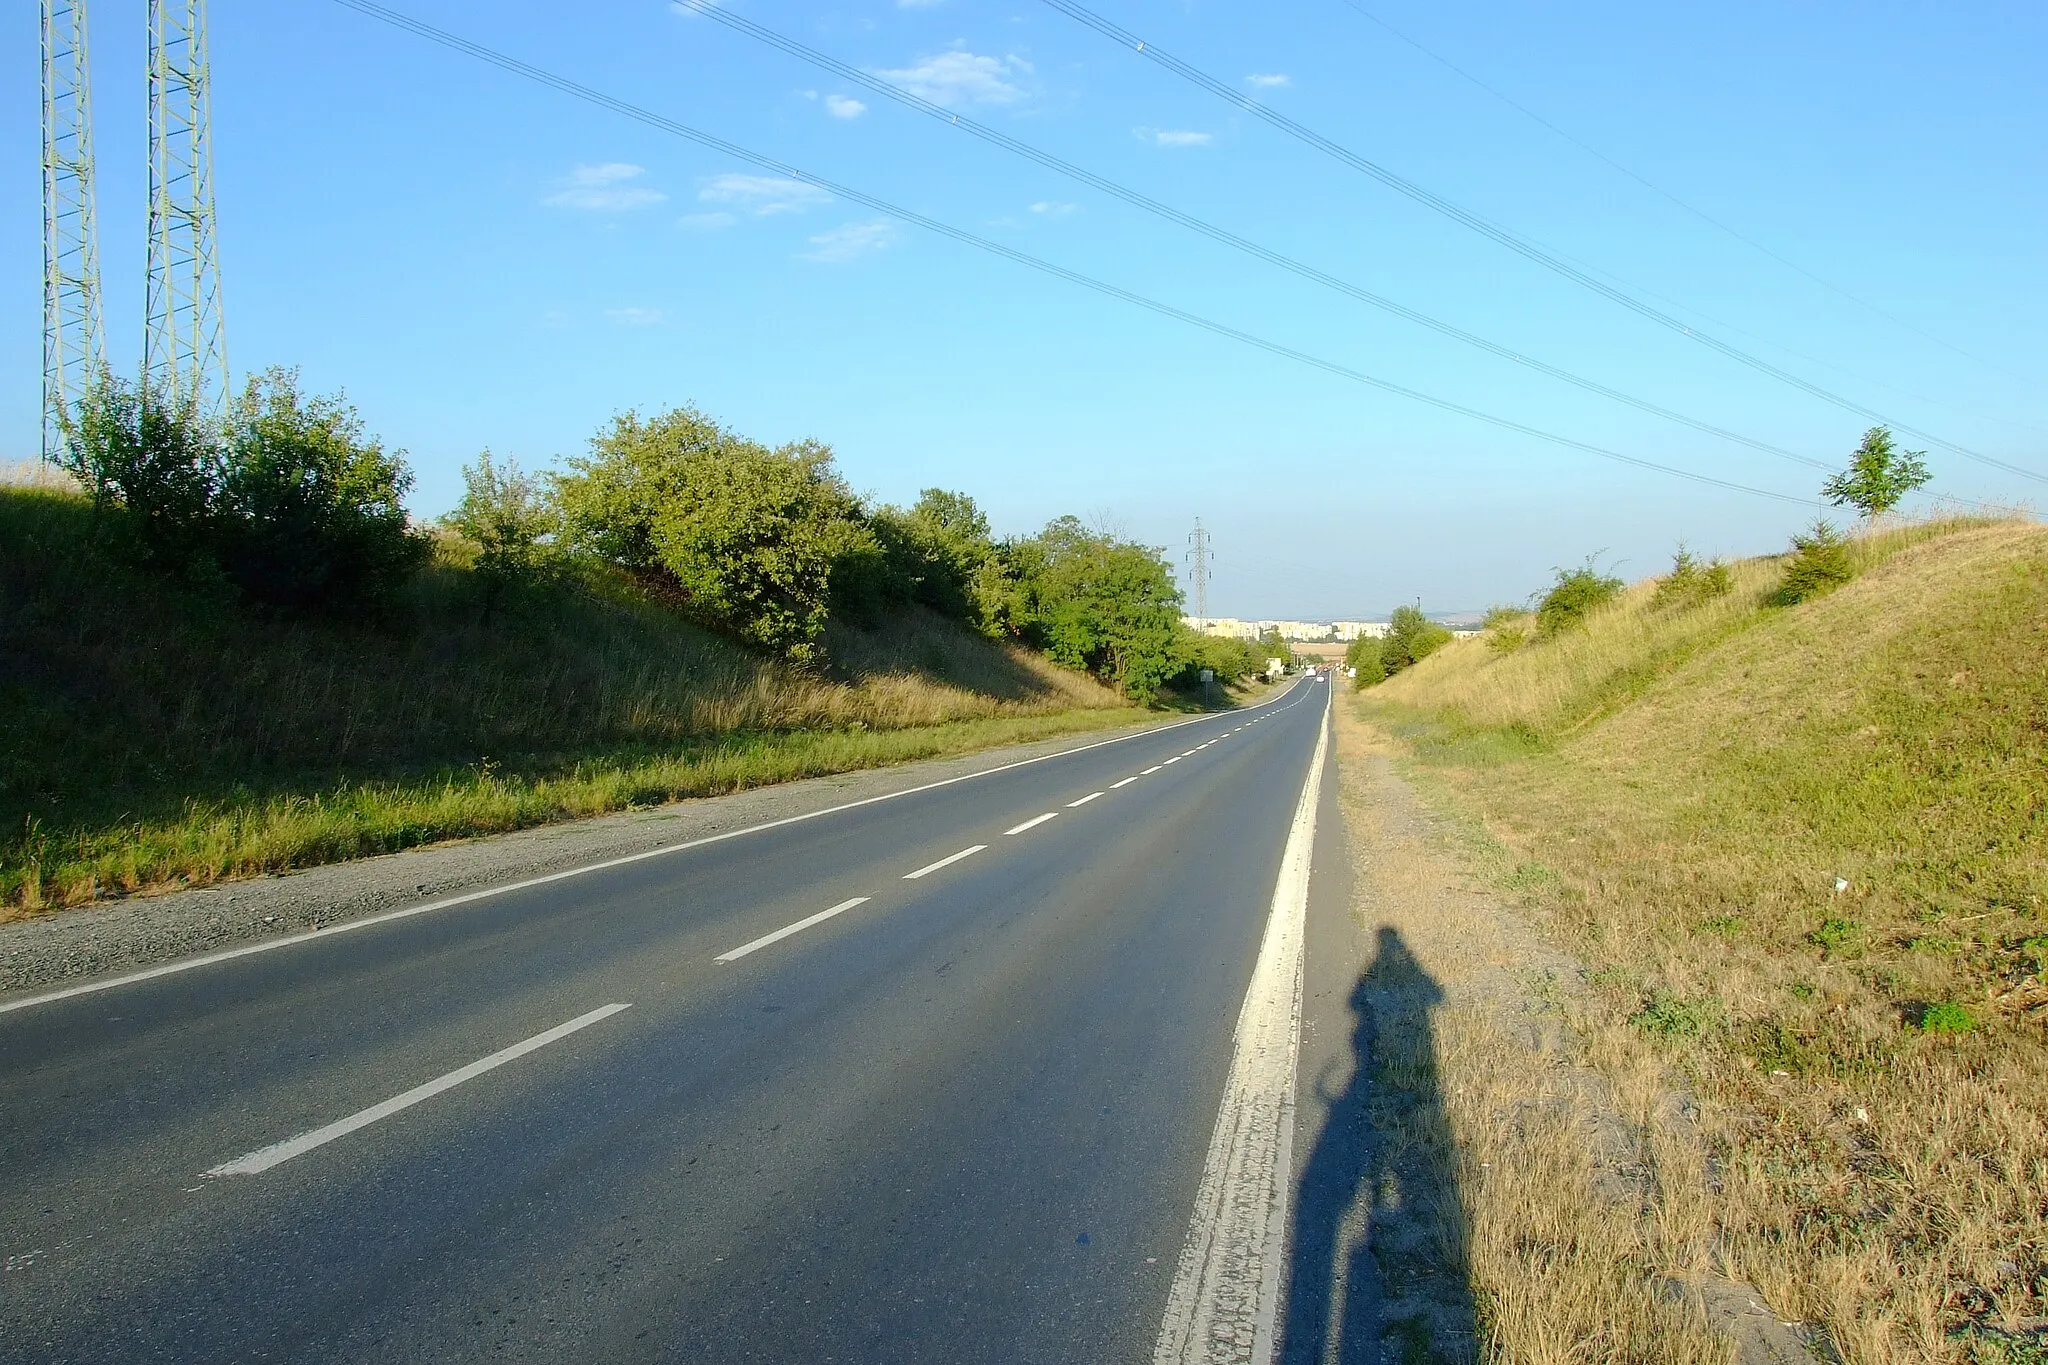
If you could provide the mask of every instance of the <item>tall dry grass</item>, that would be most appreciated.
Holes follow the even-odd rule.
[[[1593,971],[1588,1022],[1610,1070],[1654,1060],[1679,1068],[1701,1095],[1708,1161],[1699,1171],[1721,1263],[1764,1289],[1779,1310],[1821,1324],[1851,1363],[2020,1360],[2025,1336],[2048,1321],[2048,780],[2048,531],[2033,523],[1976,521],[1886,530],[1858,542],[1862,575],[1830,596],[1786,610],[1757,606],[1772,565],[1737,565],[1737,593],[1688,622],[1657,618],[1640,586],[1583,633],[1500,659],[1464,646],[1365,696],[1364,711],[1422,761],[1415,775],[1443,800],[1477,812],[1516,859],[1511,881]]]

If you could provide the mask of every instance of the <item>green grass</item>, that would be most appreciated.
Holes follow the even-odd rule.
[[[922,612],[867,631],[834,626],[823,673],[794,671],[684,622],[632,582],[605,572],[487,604],[457,542],[444,541],[406,597],[377,620],[345,622],[282,616],[243,606],[214,585],[165,583],[109,559],[98,549],[89,506],[57,491],[0,488],[0,788],[0,916],[88,901],[98,896],[291,868],[685,797],[1127,723],[1144,716],[1090,679]]]

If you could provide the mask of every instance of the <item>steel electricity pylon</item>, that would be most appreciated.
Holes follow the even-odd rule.
[[[1194,529],[1188,538],[1190,547],[1187,556],[1190,568],[1196,619],[1205,630],[1208,622],[1206,594],[1211,562],[1210,535],[1197,517]]]
[[[85,0],[41,0],[42,182],[44,218],[43,457],[54,462],[63,450],[62,421],[86,385],[105,369],[98,265],[86,8]]]
[[[205,0],[148,0],[149,237],[143,370],[147,380],[169,394],[209,406],[220,403],[227,391],[225,343],[215,228],[210,133],[210,94]]]

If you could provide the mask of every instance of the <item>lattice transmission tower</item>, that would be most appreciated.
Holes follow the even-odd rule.
[[[1190,567],[1196,617],[1202,629],[1206,629],[1208,621],[1206,593],[1209,579],[1212,554],[1210,546],[1210,535],[1197,517],[1194,529],[1188,538],[1190,547],[1187,556]]]
[[[225,342],[215,228],[210,130],[210,90],[205,0],[148,0],[149,237],[143,370],[147,379],[168,393],[211,407],[223,401],[227,391]]]
[[[54,462],[63,450],[62,420],[85,388],[104,370],[101,301],[96,237],[95,186],[85,0],[41,0],[42,182],[44,216],[43,457]]]

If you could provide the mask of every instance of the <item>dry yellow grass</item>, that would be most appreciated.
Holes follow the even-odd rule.
[[[1708,1162],[1696,1172],[1718,1261],[1789,1315],[1820,1323],[1851,1363],[2039,1359],[2023,1341],[2048,1313],[2048,922],[2048,529],[2011,520],[1890,529],[1857,542],[1862,575],[1829,597],[1781,611],[1757,605],[1775,574],[1768,560],[1736,565],[1737,592],[1694,613],[1655,613],[1642,585],[1579,633],[1497,658],[1479,644],[1458,645],[1366,696],[1364,710],[1415,757],[1427,791],[1478,816],[1513,855],[1508,878],[1544,917],[1550,934],[1593,967],[1585,1030],[1609,1073],[1658,1060],[1679,1067],[1699,1093]]]

